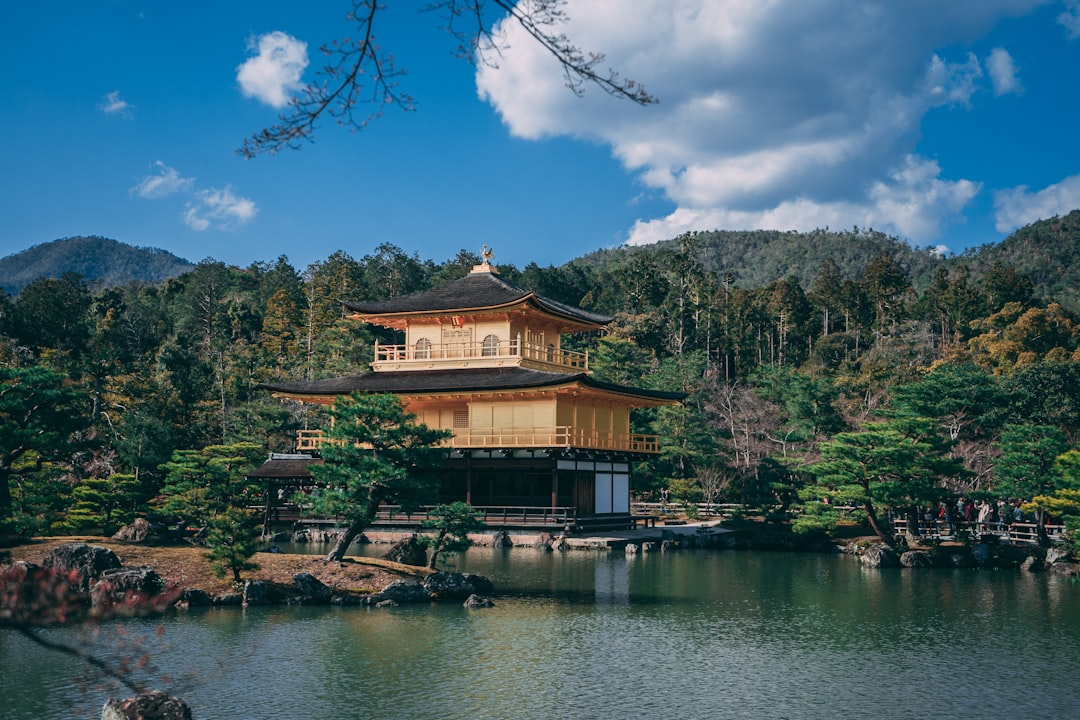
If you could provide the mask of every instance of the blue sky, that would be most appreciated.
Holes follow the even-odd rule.
[[[653,242],[690,230],[794,229],[874,227],[919,245],[958,250],[1001,239],[1018,226],[1080,207],[1080,92],[1080,0],[866,0],[568,0],[566,32],[583,48],[604,52],[611,67],[643,83],[661,102],[644,108],[590,90],[581,99],[564,88],[560,70],[513,26],[497,70],[453,58],[456,43],[418,3],[391,3],[376,27],[376,38],[408,72],[400,86],[418,102],[415,113],[392,108],[360,133],[325,122],[312,145],[247,161],[234,153],[246,137],[273,122],[296,80],[312,80],[321,63],[320,44],[353,33],[347,0],[236,2],[75,1],[1,4],[0,13],[4,151],[0,158],[0,257],[64,236],[101,235],[134,245],[158,247],[195,261],[210,257],[241,266],[286,255],[299,270],[341,249],[358,259],[387,241],[435,262],[491,245],[496,262],[558,264],[599,248]],[[272,45],[293,64],[281,65],[259,51]]]

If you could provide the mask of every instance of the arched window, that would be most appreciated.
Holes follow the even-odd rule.
[[[415,359],[431,359],[431,352],[432,344],[430,340],[426,338],[419,338],[415,345]]]
[[[498,354],[499,342],[499,338],[493,334],[489,334],[483,339],[482,348],[482,356],[495,356]]]

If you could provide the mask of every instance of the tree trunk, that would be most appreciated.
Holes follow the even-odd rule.
[[[870,526],[878,537],[890,547],[895,549],[896,545],[895,539],[891,534],[887,534],[882,530],[881,523],[874,507],[868,500],[864,506]]]
[[[360,519],[352,522],[333,545],[330,550],[325,559],[328,562],[339,562],[343,560],[345,553],[352,542],[359,536],[369,523],[365,519]]]
[[[1036,539],[1038,547],[1043,548],[1049,548],[1052,544],[1050,540],[1045,527],[1048,519],[1046,511],[1038,508],[1035,511]]]
[[[11,472],[8,467],[0,467],[0,522],[12,515],[13,511],[13,502],[10,490],[10,478]]]
[[[907,542],[910,547],[918,544],[921,534],[919,513],[917,505],[912,505],[907,508],[906,516],[907,522]]]
[[[268,482],[265,489],[265,499],[261,538],[267,539],[271,537],[272,533],[272,519],[274,504],[274,498],[273,496],[274,490],[272,482]]]
[[[445,537],[447,533],[444,531],[440,531],[437,536],[436,540],[431,549],[431,554],[428,561],[427,568],[434,570],[436,567],[437,559],[443,548]]]

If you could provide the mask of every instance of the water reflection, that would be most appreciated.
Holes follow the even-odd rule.
[[[866,571],[849,557],[699,551],[637,555],[479,548],[451,561],[454,568],[490,576],[499,590],[495,608],[472,612],[455,604],[396,608],[267,608],[190,610],[165,623],[168,645],[155,659],[183,682],[178,686],[200,717],[517,718],[620,718],[633,716],[742,718],[985,717],[990,713],[1045,718],[1075,718],[1080,700],[1074,681],[1080,668],[1080,585],[1051,576],[1008,571]],[[0,716],[14,720],[71,717],[72,702],[99,713],[104,697],[71,684],[74,663],[36,648],[19,637],[0,633],[0,690],[6,700]],[[133,632],[151,630],[152,622],[128,623]]]
[[[626,562],[617,563],[611,562],[596,562],[594,566],[594,582],[596,604],[621,605],[628,605],[630,601],[630,564]]]

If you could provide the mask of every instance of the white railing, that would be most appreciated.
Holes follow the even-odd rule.
[[[458,449],[570,448],[619,451],[650,454],[659,453],[659,436],[631,433],[618,433],[579,429],[568,426],[557,426],[552,428],[491,428],[453,429],[454,436],[443,442],[443,446]],[[297,451],[319,451],[329,440],[324,438],[321,430],[299,430],[298,435]]]
[[[447,343],[424,345],[383,345],[376,342],[374,358],[376,365],[388,363],[425,363],[479,359],[496,361],[500,358],[521,358],[578,370],[588,371],[588,352],[567,351],[550,346],[534,344],[514,339],[491,342]]]

